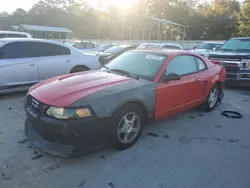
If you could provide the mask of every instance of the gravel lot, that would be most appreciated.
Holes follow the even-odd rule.
[[[168,119],[146,127],[142,136],[138,143],[133,147],[127,150],[120,152],[109,149],[75,159],[64,159],[45,154],[35,150],[31,147],[25,138],[23,131],[23,127],[25,116],[23,108],[23,102],[25,94],[16,94],[9,96],[0,97],[0,188],[60,188],[64,187],[71,188],[79,187],[96,188],[235,188],[249,188],[250,184],[250,113],[250,92],[239,90],[227,90],[225,94],[225,98],[215,111],[209,113],[205,113],[195,110],[180,114]],[[240,111],[244,115],[244,119],[231,119],[221,116],[221,111],[225,109],[232,109]]]

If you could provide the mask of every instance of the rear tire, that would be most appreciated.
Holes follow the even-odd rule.
[[[128,148],[134,145],[137,141],[141,134],[142,129],[144,124],[145,124],[145,115],[144,115],[142,110],[137,106],[133,104],[129,104],[119,109],[118,109],[112,117],[111,119],[110,126],[110,132],[109,132],[111,144],[117,149],[119,150],[123,150]]]
[[[223,91],[220,91],[220,89],[217,84],[211,89],[211,90],[209,94],[205,103],[201,105],[201,109],[207,112],[214,110],[214,109],[217,105],[220,100],[220,93]]]
[[[90,70],[88,67],[84,66],[77,66],[73,68],[72,68],[70,72],[71,73],[83,72],[84,71]]]

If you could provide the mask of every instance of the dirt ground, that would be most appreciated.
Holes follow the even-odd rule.
[[[39,152],[31,147],[25,138],[23,130],[25,115],[23,108],[23,103],[25,94],[17,94],[0,97],[0,188],[60,188],[64,187],[71,188],[79,187],[96,188],[250,188],[250,92],[241,90],[226,90],[224,101],[212,112],[206,114],[195,109],[178,115],[152,125],[146,127],[141,138],[135,146],[124,151],[117,151],[109,149],[74,159],[63,159]],[[237,110],[245,116],[241,119],[229,119],[221,115],[221,110],[230,109]]]

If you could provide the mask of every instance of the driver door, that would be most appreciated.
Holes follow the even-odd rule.
[[[1,48],[0,65],[0,90],[3,89],[18,89],[27,87],[35,83],[39,82],[38,67],[38,61],[37,52],[33,42],[15,42],[7,44]]]
[[[196,91],[203,89],[197,81],[196,83],[196,79],[198,72],[197,64],[194,57],[190,55],[181,55],[175,57],[168,65],[166,69],[164,74],[174,73],[179,75],[181,79],[177,80],[166,81],[159,84],[156,93],[156,108],[155,113],[156,119],[161,119],[173,114],[180,112],[192,107],[196,106],[200,99],[199,92]]]

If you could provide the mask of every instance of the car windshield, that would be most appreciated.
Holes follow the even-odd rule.
[[[232,39],[228,41],[219,49],[223,50],[238,51],[250,51],[250,40],[240,39]]]
[[[107,68],[111,70],[121,70],[145,79],[152,81],[160,70],[166,61],[168,56],[164,55],[145,52],[131,51],[130,51],[129,51],[116,58],[105,66]]]
[[[204,43],[202,44],[196,48],[199,49],[206,49],[211,50],[216,47],[220,47],[221,45],[220,44],[212,43]]]
[[[116,54],[122,51],[125,47],[121,46],[116,46],[112,47],[108,49],[105,51],[103,52],[109,53]]]

